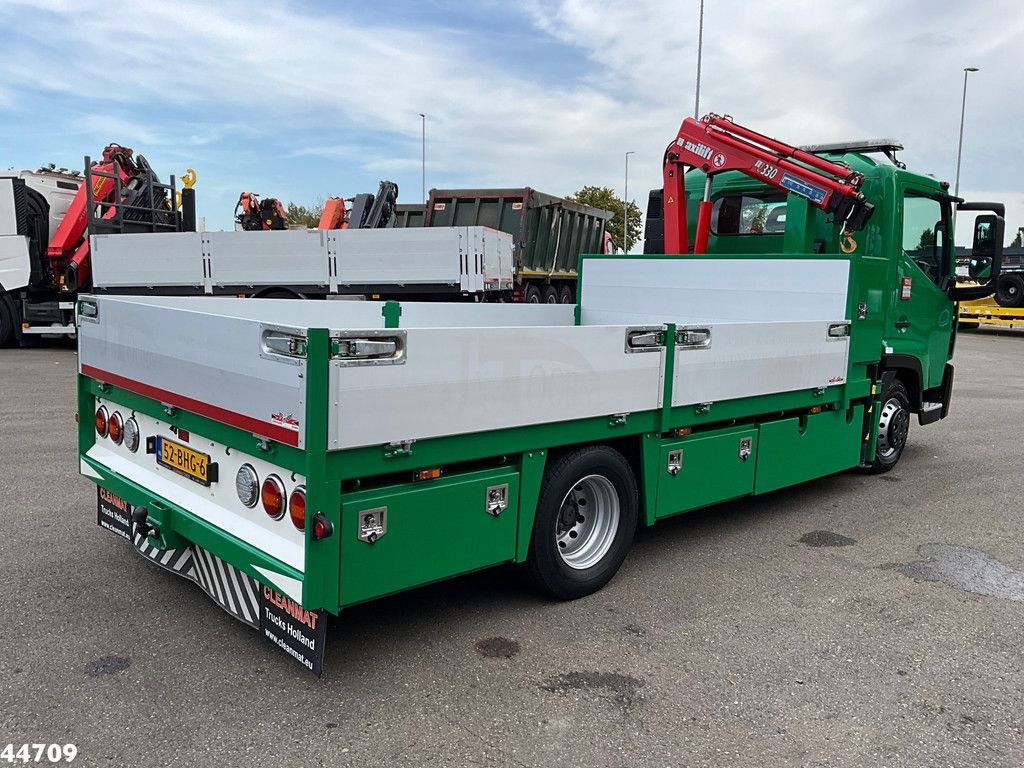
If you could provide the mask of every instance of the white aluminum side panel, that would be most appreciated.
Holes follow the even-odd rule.
[[[406,364],[398,365],[344,367],[331,363],[329,441],[332,450],[545,423],[655,409],[660,406],[664,351],[631,354],[624,352],[625,327],[592,327],[414,328],[407,331]]]
[[[507,234],[491,228],[481,227],[482,238],[483,278],[485,291],[498,290],[512,290],[514,277],[514,242],[512,237]]]
[[[28,238],[14,234],[0,236],[0,287],[5,290],[12,291],[27,286],[29,281],[31,268],[29,254],[29,242]]]
[[[79,316],[79,367],[90,366],[138,384],[172,393],[253,421],[250,431],[270,438],[280,434],[282,429],[295,434],[299,448],[304,444],[305,360],[279,357],[262,353],[261,334],[266,325],[255,320],[207,314],[132,298],[90,296],[100,309],[97,320]],[[194,298],[177,300],[199,306],[214,299]],[[299,424],[287,425],[287,416],[296,419]]]
[[[401,306],[400,328],[451,327],[536,326],[574,326],[574,305],[539,305],[491,303],[403,302]],[[336,323],[331,327],[340,327]]]
[[[711,345],[702,349],[677,348],[672,397],[672,406],[687,405],[837,385],[845,382],[850,338],[827,339],[828,321],[774,323],[725,323],[704,325],[711,328]]]
[[[189,446],[209,455],[218,465],[220,479],[209,487],[204,487],[158,464],[155,455],[146,453],[144,448],[135,453],[109,440],[98,439],[87,455],[112,471],[169,501],[182,507],[227,533],[240,539],[301,572],[304,568],[304,534],[296,529],[287,515],[281,520],[272,520],[257,502],[256,508],[248,508],[238,498],[234,484],[235,475],[242,464],[251,464],[261,480],[273,473],[281,478],[288,493],[305,482],[305,477],[281,469],[260,457],[234,450],[229,451],[222,445],[193,432],[190,436]],[[146,437],[160,435],[176,440],[168,424],[138,412],[135,417],[140,429],[141,443],[144,447]],[[115,403],[99,398],[97,402],[106,404],[110,412],[126,411]]]
[[[95,235],[90,238],[90,256],[94,286],[101,288],[121,288],[128,287],[151,288],[178,286],[201,288],[204,284],[203,250],[200,233],[184,232],[180,233],[146,233]]]
[[[0,177],[0,235],[18,235],[16,210],[15,207],[13,185],[13,179],[9,177],[5,178]]]
[[[696,257],[650,259],[632,258],[586,259],[583,271],[581,323],[585,325],[615,323],[643,324],[673,322],[688,324],[751,321],[834,321],[846,318],[849,261],[837,259],[711,259]]]
[[[212,269],[212,280],[215,285],[231,286],[313,285],[326,287],[330,283],[325,230],[284,230],[276,231],[205,232]]]
[[[456,288],[476,291],[482,288],[480,239],[482,227],[440,227],[435,228],[381,229],[352,229],[331,231],[332,249],[337,255],[338,283],[343,286],[378,285],[412,286],[430,284],[447,284]],[[511,244],[511,236],[497,231],[487,237],[506,238]]]
[[[384,328],[383,309],[386,302],[364,301],[327,301],[292,299],[241,299],[228,296],[154,297],[119,298],[157,307],[186,310],[191,312],[222,317],[252,320],[272,325],[327,328],[332,327],[347,327],[361,329]]]

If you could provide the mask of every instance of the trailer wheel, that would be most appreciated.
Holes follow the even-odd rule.
[[[12,345],[16,338],[17,330],[19,319],[17,308],[9,294],[5,293],[0,293],[0,347],[6,347]]]
[[[542,295],[540,289],[535,285],[529,284],[525,292],[525,298],[524,296],[525,303],[532,304],[538,304],[542,303]]]
[[[575,300],[573,286],[566,284],[561,287],[559,291],[559,303],[564,304],[574,304]]]
[[[553,597],[565,600],[579,598],[597,591],[610,581],[621,565],[632,542],[638,515],[638,495],[636,482],[630,465],[619,452],[606,446],[591,446],[561,457],[547,471],[541,488],[527,564],[531,578],[538,587]]]
[[[877,435],[876,457],[867,471],[872,474],[880,474],[890,471],[898,463],[907,442],[910,422],[910,410],[909,399],[905,385],[894,377],[883,389]]]
[[[543,301],[547,304],[555,304],[559,303],[559,295],[558,290],[554,285],[549,285],[544,288],[543,295]]]
[[[1024,275],[1013,273],[1009,273],[1000,276],[997,281],[996,288],[996,301],[1001,306],[1009,308],[1014,308],[1024,306]]]

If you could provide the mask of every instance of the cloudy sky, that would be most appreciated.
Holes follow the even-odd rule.
[[[427,115],[427,187],[530,186],[555,194],[570,193],[587,183],[623,188],[623,152],[630,151],[630,196],[645,206],[647,189],[659,185],[662,151],[694,104],[698,0],[390,0],[386,3],[324,2],[122,2],[0,1],[0,167],[34,167],[47,161],[74,168],[112,140],[141,150],[162,175],[197,169],[199,207],[210,228],[228,228],[239,192],[245,189],[302,203],[375,189],[381,177],[398,182],[402,203],[420,200],[420,111]],[[1012,0],[963,3],[943,0],[861,0],[841,4],[808,0],[707,0],[700,112],[715,111],[794,144],[871,137],[896,137],[908,147],[902,158],[912,168],[954,181],[963,66],[979,66],[969,83],[961,196],[1003,200],[1008,204],[1008,233],[1023,225],[1024,7]]]

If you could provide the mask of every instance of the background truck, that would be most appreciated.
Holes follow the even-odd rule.
[[[432,189],[422,222],[408,210],[397,225],[436,227],[471,225],[487,226],[509,233],[514,239],[515,274],[513,300],[535,304],[574,303],[577,262],[580,254],[605,253],[605,226],[612,213],[563,198],[545,194],[527,187],[511,189]]]
[[[98,485],[97,521],[155,563],[195,581],[216,603],[318,674],[322,667],[326,614],[388,594],[504,562],[524,563],[533,581],[556,598],[571,599],[591,593],[610,581],[625,557],[638,522],[649,527],[672,515],[858,467],[874,473],[892,470],[904,451],[913,410],[924,424],[943,418],[950,408],[955,299],[951,197],[938,181],[850,151],[825,160],[712,117],[685,121],[665,157],[664,243],[668,254],[583,256],[576,305],[534,307],[494,304],[391,302],[321,302],[91,296],[81,298],[78,395],[80,471]],[[747,237],[743,206],[776,207],[783,189],[785,231]],[[978,218],[999,227],[999,211]],[[997,276],[1001,251],[989,253]]]
[[[194,198],[190,186],[178,193],[173,175],[168,184],[162,184],[144,157],[121,145],[111,143],[104,150],[102,159],[94,163],[86,156],[84,174],[51,167],[0,175],[0,347],[36,334],[75,334],[74,303],[79,292],[92,288],[92,264],[89,234],[140,232],[176,232],[195,228]]]

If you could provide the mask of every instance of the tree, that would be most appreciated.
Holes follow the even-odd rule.
[[[315,204],[309,207],[292,202],[287,203],[287,220],[289,227],[299,227],[314,228],[318,227],[324,207],[324,200],[320,197]]]
[[[1016,248],[1022,247],[1024,243],[1021,238],[1024,238],[1024,228],[1020,228],[1012,242],[1011,242],[1009,247]]]
[[[614,240],[627,252],[639,240],[642,229],[641,210],[634,202],[630,201],[628,209],[629,222],[628,243],[623,239],[623,200],[615,195],[611,187],[585,186],[568,199],[596,208],[612,212],[613,216],[606,222],[606,228]]]
[[[917,247],[919,249],[928,249],[935,245],[935,235],[931,228],[926,228],[921,234],[919,243]]]

